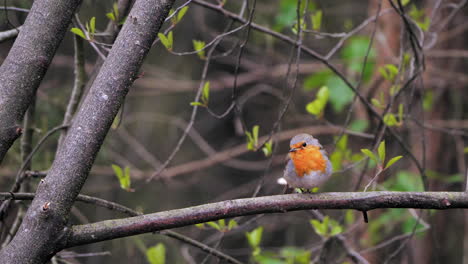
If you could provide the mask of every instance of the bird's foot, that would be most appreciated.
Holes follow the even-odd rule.
[[[317,193],[318,191],[318,187],[315,187],[310,189],[304,188],[295,188],[295,191],[298,193]]]

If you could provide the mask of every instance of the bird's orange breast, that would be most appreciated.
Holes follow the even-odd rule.
[[[308,146],[304,148],[299,149],[294,152],[290,152],[289,155],[294,165],[296,173],[299,177],[303,177],[303,176],[311,171],[320,171],[325,172],[326,166],[326,162],[321,152],[320,151],[319,147],[315,146]]]

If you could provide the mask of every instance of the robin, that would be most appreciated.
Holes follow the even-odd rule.
[[[332,166],[325,151],[319,141],[309,134],[298,134],[292,138],[290,142],[289,159],[285,169],[283,177],[278,180],[278,183],[283,184],[287,183],[290,187],[299,188],[311,189],[319,186],[329,179],[332,173]]]

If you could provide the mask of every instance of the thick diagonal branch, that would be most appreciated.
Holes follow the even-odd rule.
[[[232,200],[150,214],[122,219],[104,221],[90,224],[73,226],[65,247],[69,247],[156,231],[184,226],[231,217],[269,213],[281,213],[292,211],[314,209],[352,209],[364,211],[380,208],[411,208],[434,209],[468,208],[468,194],[463,192],[355,192],[348,193],[343,192],[339,193],[297,194],[269,196]]]
[[[21,121],[34,96],[35,92],[46,72],[57,49],[65,34],[72,17],[81,0],[60,1],[46,0],[44,1],[35,1],[22,27],[14,44],[0,68],[0,164],[8,150],[21,133]]]
[[[62,144],[58,149],[56,157],[46,178],[40,183],[33,201],[17,234],[10,244],[0,252],[0,263],[43,263],[64,246],[64,239],[69,212],[86,179],[92,165],[114,118],[124,99],[130,86],[136,78],[141,65],[174,1],[170,0],[137,0],[98,75],[84,101],[76,115]]]

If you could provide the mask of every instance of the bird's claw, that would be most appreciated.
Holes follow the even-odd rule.
[[[317,193],[318,191],[318,187],[315,187],[310,189],[304,188],[295,188],[295,191],[298,193]]]

